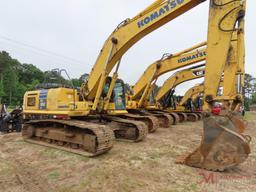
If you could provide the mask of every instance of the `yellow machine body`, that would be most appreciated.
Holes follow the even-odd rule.
[[[59,87],[61,88],[45,89],[39,90],[26,92],[24,96],[24,113],[25,115],[29,114],[30,115],[34,114],[49,115],[56,115],[77,116],[81,116],[88,115],[89,113],[89,107],[92,106],[92,103],[84,102],[79,101],[78,98],[77,90],[74,90],[70,88],[63,88]]]

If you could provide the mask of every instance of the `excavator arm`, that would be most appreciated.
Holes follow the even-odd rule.
[[[244,77],[245,72],[244,69],[245,48],[244,43],[244,19],[241,19],[238,26],[237,33],[234,33],[232,40],[230,51],[229,60],[228,64],[225,67],[225,71],[227,71],[227,74],[224,79],[224,83],[223,96],[219,99],[225,100],[227,104],[228,103],[230,102],[232,103],[231,108],[231,110],[235,110],[234,109],[239,107],[238,104],[242,104],[243,100]],[[230,86],[230,84],[234,85],[235,86]],[[228,75],[229,74],[234,74],[232,75]]]
[[[229,62],[230,58],[231,49],[230,49],[232,37],[235,31],[240,30],[236,27],[243,18],[245,14],[245,8],[246,4],[244,0],[224,0],[220,1],[212,0],[211,5],[209,16],[208,32],[207,49],[208,54],[206,60],[205,81],[204,83],[206,88],[205,91],[205,101],[204,109],[208,110],[213,107],[214,101],[217,96],[218,89],[222,74],[225,68],[227,62]]]
[[[229,49],[229,56],[225,66],[224,71],[221,82],[220,81],[219,87],[223,87],[223,91],[222,96],[216,98],[220,99],[231,100],[235,100],[237,96],[241,96],[244,84],[243,77],[244,79],[244,51],[244,21],[245,20],[241,19],[238,26],[239,26],[238,30],[233,33],[232,36],[231,45]],[[185,93],[182,99],[179,103],[179,106],[183,106],[189,98],[194,97],[192,96],[203,92],[204,92],[204,84],[202,83],[191,88]],[[234,86],[229,86],[232,85]]]

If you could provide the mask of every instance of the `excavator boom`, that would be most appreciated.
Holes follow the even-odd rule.
[[[205,110],[211,108],[211,101],[213,101],[217,94],[218,89],[222,74],[224,70],[226,63],[229,58],[230,48],[232,36],[234,31],[238,30],[236,26],[240,20],[244,18],[245,12],[246,1],[242,0],[235,1],[225,0],[220,1],[212,0],[210,6],[211,6],[209,15],[208,36],[207,45],[207,49],[208,53],[213,53],[207,55],[206,61],[207,65],[206,67],[205,74],[206,78],[204,83],[206,88],[205,91]]]

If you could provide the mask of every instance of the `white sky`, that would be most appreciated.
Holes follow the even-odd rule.
[[[49,70],[55,68],[63,68],[67,69],[71,77],[78,77],[85,72],[89,73],[104,42],[109,35],[122,20],[133,17],[150,4],[154,0],[109,0],[105,1],[101,0],[96,1],[90,0],[0,0],[0,21],[1,25],[0,30],[0,50],[5,50],[9,52],[11,56],[23,63],[31,63],[43,70]],[[119,76],[127,83],[134,84],[139,78],[148,65],[161,58],[163,53],[175,53],[206,40],[207,28],[208,7],[209,1],[206,1],[188,12],[148,35],[136,44],[124,55],[119,72]],[[256,27],[255,23],[256,13],[256,0],[247,0],[246,25],[246,72],[256,76],[254,56],[256,52]],[[177,92],[182,93],[197,82],[201,82],[203,80],[195,80],[178,86]],[[159,79],[158,84],[160,85],[173,73],[169,73]],[[23,45],[21,43],[32,46],[37,48],[32,48]],[[55,54],[48,53],[44,50],[55,53]]]

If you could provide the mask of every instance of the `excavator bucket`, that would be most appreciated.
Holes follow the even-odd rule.
[[[213,171],[224,171],[225,169],[233,167],[245,161],[250,153],[250,147],[249,145],[251,138],[248,136],[241,135],[245,127],[236,115],[233,114],[223,115],[224,116],[216,115],[211,115],[204,118],[203,125],[203,131],[204,130],[201,143],[199,147],[193,152],[188,155],[180,157],[176,160],[176,163],[185,164],[189,166],[201,168]],[[239,122],[239,124],[236,123]]]

